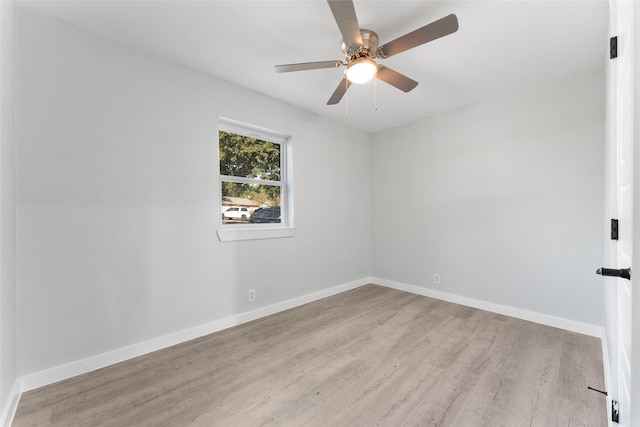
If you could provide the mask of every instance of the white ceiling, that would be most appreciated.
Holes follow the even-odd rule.
[[[55,17],[104,36],[156,54],[318,114],[370,132],[382,130],[514,92],[538,88],[576,76],[596,71],[604,66],[607,46],[608,2],[604,0],[524,1],[397,1],[354,1],[360,26],[377,32],[382,44],[451,13],[457,14],[460,30],[455,33],[379,62],[418,81],[417,88],[406,94],[382,82],[352,86],[339,105],[327,106],[326,102],[342,78],[343,69],[328,69],[279,74],[272,71],[275,64],[344,59],[341,50],[341,36],[327,3],[321,0],[301,1],[113,1],[42,1],[20,0],[20,6]],[[374,110],[376,93],[378,109]]]

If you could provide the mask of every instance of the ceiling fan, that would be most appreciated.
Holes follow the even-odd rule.
[[[317,69],[347,67],[344,77],[328,101],[327,105],[338,104],[352,83],[364,83],[375,77],[405,92],[409,92],[417,86],[417,82],[392,69],[376,63],[375,59],[384,59],[452,33],[458,31],[458,22],[455,14],[451,14],[380,46],[378,36],[373,30],[360,29],[352,0],[327,0],[343,38],[342,49],[345,55],[346,63],[339,60],[288,64],[273,66],[278,73]]]

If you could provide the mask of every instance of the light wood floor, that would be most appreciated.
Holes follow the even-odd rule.
[[[373,285],[369,285],[335,296],[32,391],[22,396],[13,426],[263,426],[501,426],[607,426],[605,396],[586,388],[604,389],[600,339]]]

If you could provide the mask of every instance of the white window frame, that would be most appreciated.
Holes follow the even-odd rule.
[[[218,225],[217,234],[221,242],[232,241],[292,237],[296,234],[293,222],[293,194],[292,190],[291,137],[285,134],[225,118],[219,118],[219,131],[224,131],[275,143],[280,145],[281,178],[280,182],[241,177],[225,176],[220,173],[219,149],[216,152],[216,163],[218,171],[218,202],[217,216]],[[281,213],[281,223],[239,224],[223,224],[221,216],[222,182],[255,183],[266,185],[276,185],[281,187],[280,203]],[[219,147],[219,138],[217,133],[216,138]]]

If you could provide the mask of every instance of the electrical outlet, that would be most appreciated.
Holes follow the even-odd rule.
[[[433,275],[433,282],[434,284],[438,284],[442,283],[440,281],[440,274],[437,274],[437,273]]]
[[[254,289],[250,289],[248,295],[248,303],[255,302],[256,298],[256,290]]]

